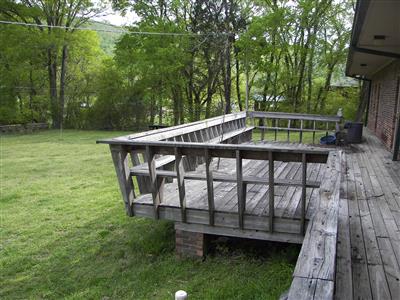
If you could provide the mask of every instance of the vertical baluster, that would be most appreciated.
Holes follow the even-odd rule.
[[[326,136],[328,136],[329,126],[329,122],[326,122]]]
[[[300,130],[299,139],[299,143],[302,143],[303,137],[303,129],[304,123],[302,119],[300,122]]]
[[[132,205],[135,197],[134,190],[133,182],[131,177],[128,163],[127,150],[122,147],[118,145],[110,145],[110,149],[118,180],[120,189],[124,202],[126,211],[129,216],[133,216],[134,214]]]
[[[209,150],[207,147],[205,150],[205,160],[206,170],[207,190],[208,199],[209,217],[209,225],[213,226],[214,224],[214,199],[213,180],[213,175],[211,167],[211,163],[212,159],[210,155],[209,154]]]
[[[291,125],[291,121],[289,118],[288,123],[287,138],[287,142],[290,142],[290,131]]]
[[[153,202],[154,210],[154,215],[155,219],[159,219],[159,206],[162,201],[162,197],[165,179],[161,178],[157,178],[156,167],[156,158],[153,150],[150,146],[146,146],[146,153],[148,164],[150,180],[151,185]]]
[[[144,176],[136,176],[137,181],[140,193],[140,194],[144,194],[152,192],[151,191],[151,186],[150,188],[149,178]],[[132,164],[133,166],[137,166],[141,164],[139,153],[137,151],[131,150],[130,153]]]
[[[302,153],[302,184],[301,203],[301,224],[300,233],[304,235],[305,231],[305,225],[306,205],[306,190],[307,170],[307,160],[306,153]]]
[[[181,210],[181,219],[184,224],[186,221],[186,196],[185,189],[184,174],[185,174],[182,157],[181,151],[179,148],[175,148],[175,167],[177,175],[177,179],[179,194],[179,198]]]
[[[239,227],[241,229],[243,229],[244,225],[244,215],[246,204],[246,192],[247,188],[246,184],[243,183],[243,175],[242,160],[241,155],[239,150],[236,150],[236,163],[237,185],[237,189],[238,205]]]
[[[261,125],[262,123],[262,127],[265,127],[261,129],[261,141],[264,141],[265,137],[266,128],[268,125],[267,126],[268,120],[264,118],[260,118],[261,121],[262,119]]]
[[[274,161],[273,152],[271,151],[268,153],[269,157],[269,163],[268,161],[269,169],[269,231],[272,233],[274,229],[273,227],[274,213]]]
[[[275,119],[274,122],[275,131],[274,134],[274,139],[276,142],[277,138],[277,129],[279,122],[278,124],[278,119]]]
[[[316,128],[316,122],[317,121],[313,120],[313,144],[315,144],[315,140]]]

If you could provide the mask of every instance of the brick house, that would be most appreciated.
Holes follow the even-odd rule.
[[[374,0],[357,0],[351,40],[346,69],[346,75],[364,80],[369,83],[368,100],[365,120],[367,128],[376,135],[393,155],[394,160],[400,159],[399,147],[400,141],[400,30],[400,1]]]

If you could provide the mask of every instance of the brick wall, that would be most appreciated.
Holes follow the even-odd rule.
[[[396,122],[398,118],[396,115],[400,113],[400,99],[399,95],[400,75],[400,61],[397,60],[386,67],[373,76],[371,84],[371,90],[369,106],[368,123],[368,128],[377,135],[389,151],[393,151],[395,131],[396,129]]]
[[[206,234],[194,232],[185,231],[177,229],[175,231],[176,250],[176,254],[180,257],[203,257],[206,255],[207,247],[207,238]]]

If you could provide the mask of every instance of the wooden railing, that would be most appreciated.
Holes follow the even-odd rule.
[[[154,210],[154,218],[159,218],[159,207],[163,200],[163,193],[165,178],[173,177],[177,179],[181,212],[181,222],[186,222],[186,193],[185,180],[202,180],[207,182],[207,193],[209,220],[208,225],[214,226],[214,217],[215,211],[213,182],[221,181],[226,182],[232,182],[237,184],[238,206],[238,227],[244,229],[244,214],[246,206],[246,192],[248,184],[255,184],[268,185],[270,190],[269,195],[269,221],[268,232],[274,232],[274,187],[278,185],[293,186],[302,186],[301,203],[301,216],[299,233],[304,234],[305,228],[306,202],[306,188],[319,186],[318,182],[307,181],[307,163],[325,163],[328,156],[328,151],[322,150],[313,150],[286,148],[273,148],[269,147],[243,144],[236,145],[232,144],[188,143],[164,141],[123,141],[110,140],[99,142],[109,143],[120,187],[128,214],[133,215],[134,190],[132,176],[144,176],[149,177]],[[274,161],[293,162],[300,162],[302,166],[301,180],[286,180],[275,178],[274,171]],[[268,178],[263,178],[243,175],[243,159],[262,160],[269,161]],[[214,175],[211,164],[213,158],[236,158],[236,176],[220,175]],[[183,162],[185,156],[196,156],[203,157],[205,164],[205,174],[188,174]],[[130,168],[128,156],[132,153],[145,153],[147,160],[147,169],[140,169],[136,167]],[[170,155],[174,157],[174,170],[170,171],[156,169],[158,155]]]
[[[274,139],[276,142],[277,138],[278,132],[287,132],[286,141],[290,142],[290,132],[297,132],[299,137],[298,142],[303,143],[303,133],[308,132],[312,132],[312,143],[315,144],[315,137],[317,132],[324,132],[327,136],[330,131],[339,132],[339,125],[343,118],[339,116],[330,116],[294,113],[270,112],[264,112],[257,111],[253,112],[248,112],[248,117],[252,119],[253,125],[256,128],[261,130],[261,140],[265,140],[265,135],[270,131],[274,133]]]

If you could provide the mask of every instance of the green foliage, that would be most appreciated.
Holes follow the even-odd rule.
[[[0,231],[2,239],[0,262],[1,270],[0,299],[36,299],[40,298],[65,299],[172,299],[175,291],[182,289],[188,291],[191,299],[275,299],[290,286],[295,260],[298,253],[296,247],[268,247],[262,256],[240,253],[226,255],[218,253],[204,261],[187,259],[182,260],[175,258],[173,227],[171,223],[154,221],[141,218],[128,218],[125,214],[108,147],[94,144],[96,139],[122,135],[128,132],[98,132],[65,130],[62,134],[54,130],[31,135],[1,136],[1,146],[0,175],[1,187],[0,210],[2,215]]]
[[[92,21],[91,21],[85,26],[87,27],[97,31],[100,41],[100,47],[103,51],[103,52],[109,56],[113,56],[114,50],[115,50],[115,46],[117,42],[120,38],[122,34],[117,31],[121,31],[121,28],[117,26],[112,25],[100,22]],[[114,32],[106,32],[108,31],[116,31]]]
[[[153,123],[177,124],[243,109],[246,95],[246,77],[248,81],[249,109],[332,114],[341,106],[347,118],[352,119],[358,102],[358,86],[346,88],[346,95],[331,88],[333,78],[342,77],[347,54],[346,48],[350,32],[351,2],[325,0],[275,1],[141,1],[112,1],[115,8],[122,11],[133,10],[140,20],[127,29],[133,32],[125,34],[85,32],[59,29],[44,30],[19,26],[3,25],[0,34],[0,82],[1,96],[0,123],[43,121],[53,123],[55,127],[105,129],[142,129]],[[44,16],[66,4],[59,0],[17,2],[6,0],[0,8],[0,15],[5,19],[35,22],[50,21]],[[70,21],[77,26],[87,22],[86,27],[101,30],[116,30],[115,26],[77,18]],[[73,11],[99,11],[90,0],[79,3]],[[65,20],[59,17],[56,25],[65,25]],[[158,35],[159,31],[178,35]],[[151,33],[141,35],[135,32]]]

